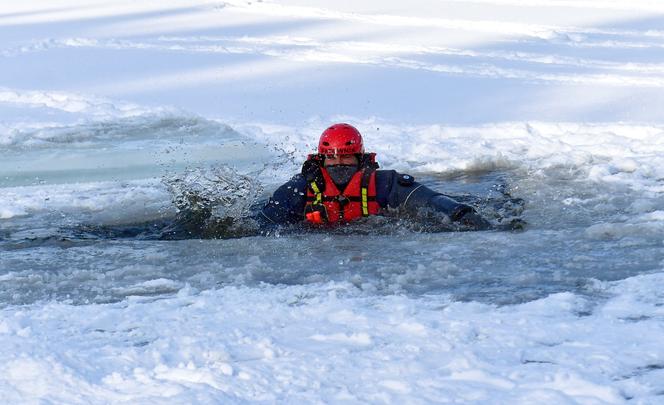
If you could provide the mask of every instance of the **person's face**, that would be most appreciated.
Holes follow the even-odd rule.
[[[356,166],[360,163],[355,155],[329,155],[325,157],[324,166],[343,165],[354,165]]]

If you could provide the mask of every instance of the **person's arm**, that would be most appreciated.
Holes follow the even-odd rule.
[[[473,207],[459,202],[450,197],[435,191],[415,181],[412,176],[391,171],[382,171],[382,187],[390,186],[386,202],[388,207],[397,209],[403,213],[417,216],[424,212],[433,210],[435,212],[444,214],[452,221],[472,229],[481,230],[492,228],[490,223],[479,215]]]
[[[258,216],[262,222],[274,224],[286,224],[302,222],[304,219],[304,209],[306,202],[306,186],[304,177],[299,173],[286,183],[278,188],[264,206]]]

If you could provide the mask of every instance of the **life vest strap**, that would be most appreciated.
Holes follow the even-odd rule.
[[[315,205],[316,204],[322,204],[323,199],[323,195],[315,181],[310,182],[310,186],[315,195],[313,200]],[[306,199],[309,200],[309,197]]]
[[[369,199],[368,194],[368,190],[371,176],[375,170],[371,167],[367,167],[363,171],[361,182],[361,199],[362,215],[365,217],[369,216],[369,212],[368,203]],[[372,199],[375,200],[375,197]]]

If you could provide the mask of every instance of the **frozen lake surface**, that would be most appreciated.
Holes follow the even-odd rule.
[[[64,1],[8,5],[0,14],[0,402],[7,403],[283,403],[648,403],[664,403],[664,271],[664,107],[663,6],[649,1],[418,1],[407,4],[276,1],[168,1],[122,4]],[[497,225],[516,216],[527,224],[522,231],[431,232],[416,224],[377,218],[331,233],[289,228],[247,237],[164,240],[156,237],[178,214],[177,191],[192,190],[216,202],[214,214],[221,218],[244,216],[295,173],[325,127],[339,120],[358,126],[382,167],[410,174],[430,187],[472,203]]]

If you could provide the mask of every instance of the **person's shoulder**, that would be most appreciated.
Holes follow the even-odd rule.
[[[387,183],[391,184],[395,183],[403,187],[409,187],[415,184],[415,179],[412,175],[404,173],[400,173],[395,170],[377,170],[376,173],[377,182],[383,183]]]
[[[410,194],[417,185],[413,176],[408,174],[400,173],[395,170],[377,170],[376,175],[376,186],[377,200],[382,207],[390,206],[391,207],[398,207],[404,199]]]

